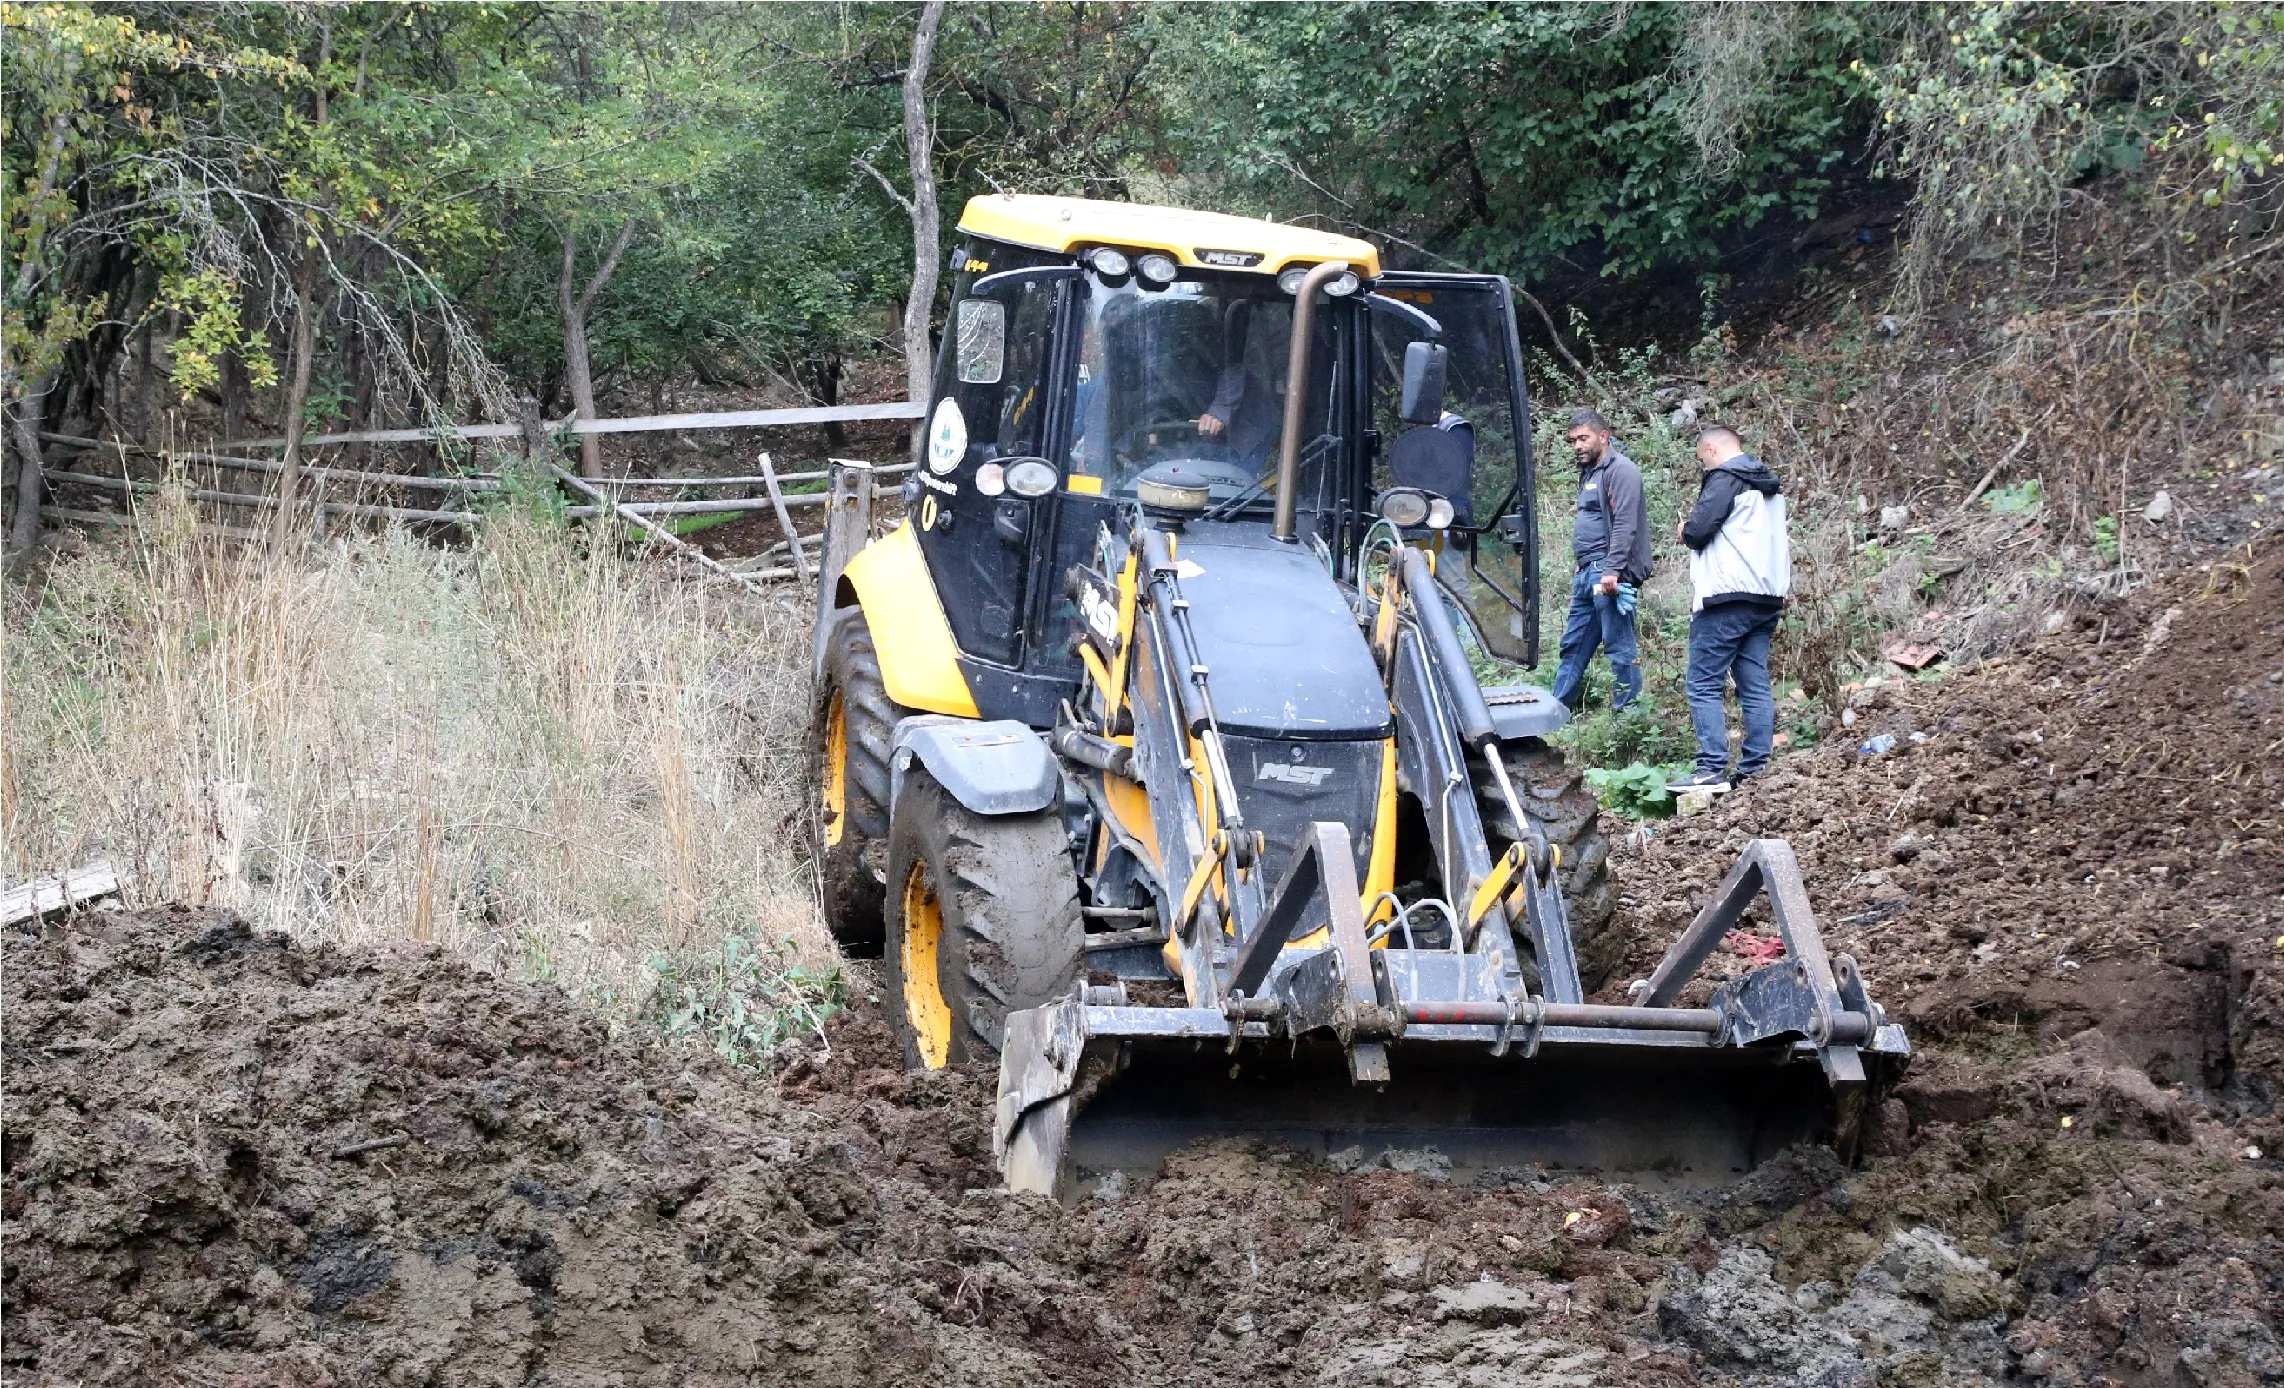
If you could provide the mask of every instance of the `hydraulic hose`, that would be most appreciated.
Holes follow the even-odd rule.
[[[1496,727],[1437,585],[1425,551],[1406,545],[1401,551],[1403,584],[1413,597],[1412,606],[1449,695],[1465,743],[1472,748],[1482,748],[1497,742]]]
[[[1177,567],[1165,533],[1145,526],[1142,534],[1152,615],[1170,673],[1182,672],[1177,682],[1179,706],[1176,710],[1187,732],[1196,737],[1206,753],[1207,771],[1213,782],[1217,815],[1222,827],[1235,831],[1245,827],[1208,683],[1209,670],[1197,654],[1194,633],[1188,619],[1188,602],[1181,597],[1176,579]]]

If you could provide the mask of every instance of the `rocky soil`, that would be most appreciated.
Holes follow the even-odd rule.
[[[214,913],[98,913],[5,938],[4,1333],[0,1373],[9,1384],[291,1385],[1200,1384],[2202,1384],[2284,1383],[2277,1314],[2284,1257],[2280,1013],[2284,1013],[2284,568],[2275,553],[2094,610],[2012,660],[1948,679],[1863,690],[1851,743],[1798,754],[1706,815],[1664,826],[1618,864],[1637,975],[1699,903],[1667,884],[1709,887],[1748,836],[1783,835],[1797,846],[1835,949],[1851,950],[1921,1050],[1859,1169],[1796,1153],[1722,1192],[1685,1197],[1556,1176],[1465,1187],[1423,1170],[1345,1173],[1246,1143],[1194,1148],[1121,1197],[1066,1210],[990,1190],[988,1075],[901,1073],[877,1018],[850,1016],[821,1053],[767,1084],[699,1055],[620,1038],[551,989],[484,976],[437,952],[304,950]],[[1884,731],[1898,750],[1867,758],[1852,743]]]

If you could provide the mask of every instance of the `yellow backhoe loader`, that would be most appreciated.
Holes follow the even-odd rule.
[[[1486,674],[1537,663],[1538,553],[1530,422],[1510,287],[1498,276],[1385,272],[1372,245],[1322,231],[1209,213],[1052,197],[986,195],[965,208],[942,349],[900,526],[826,565],[817,626],[816,843],[829,919],[845,945],[884,954],[894,1025],[914,1066],[999,1058],[996,1150],[1010,1187],[1066,1195],[1217,1133],[1259,1137],[1356,1160],[1431,1146],[1462,1172],[1532,1164],[1716,1182],[1797,1141],[1852,1146],[1861,1114],[1909,1055],[1848,957],[1827,958],[1788,847],[1755,841],[1655,971],[1618,1006],[1585,1001],[1614,964],[1607,862],[1593,798],[1546,740],[1567,713],[1546,691]],[[1685,985],[1762,892],[1787,952],[1683,1006]]]

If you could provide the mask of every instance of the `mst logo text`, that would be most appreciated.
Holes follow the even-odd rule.
[[[1284,764],[1271,762],[1259,765],[1256,781],[1279,781],[1314,788],[1321,785],[1333,772],[1334,768]]]

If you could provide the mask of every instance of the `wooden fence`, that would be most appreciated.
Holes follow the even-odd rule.
[[[552,468],[559,482],[586,499],[567,508],[571,518],[616,515],[719,577],[750,587],[763,580],[813,577],[830,524],[806,534],[797,526],[794,513],[829,507],[833,492],[791,492],[790,487],[860,475],[868,517],[874,479],[910,472],[912,463],[876,465],[853,459],[830,458],[826,469],[782,473],[764,450],[752,475],[583,478]],[[43,514],[84,524],[121,525],[131,522],[133,497],[155,491],[158,479],[134,475],[130,460],[162,458],[214,475],[185,490],[190,500],[225,508],[266,509],[277,505],[275,493],[228,488],[219,474],[275,475],[285,470],[281,462],[248,454],[285,445],[280,438],[234,440],[215,446],[232,452],[155,449],[119,441],[43,432],[42,440],[83,455],[75,467],[56,462],[43,472],[49,486],[83,488],[122,502],[120,510],[44,505]],[[529,454],[545,436],[792,426],[921,418],[923,408],[909,401],[884,404],[675,414],[609,419],[462,425],[430,430],[379,430],[306,436],[304,446],[440,442],[446,439],[523,439]],[[296,501],[318,515],[454,526],[477,525],[483,512],[469,507],[469,498],[503,489],[496,472],[426,475],[304,464],[298,475],[321,489],[349,489],[351,496]],[[783,539],[755,556],[716,561],[657,522],[661,517],[771,512]],[[758,495],[706,499],[626,500],[627,491],[719,492],[760,489]],[[371,492],[395,489],[440,495],[434,505],[401,505],[372,500]],[[257,538],[259,532],[217,524],[206,528],[234,538]],[[117,461],[117,470],[93,471],[84,459],[106,455]]]

